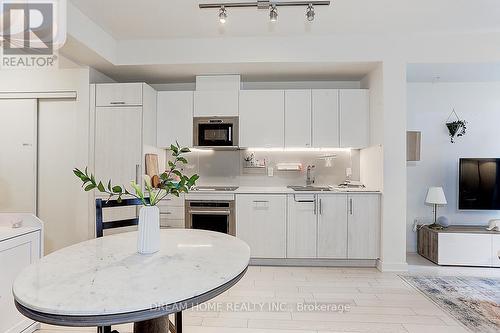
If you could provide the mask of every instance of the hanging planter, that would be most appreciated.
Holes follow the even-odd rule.
[[[467,127],[466,126],[467,122],[464,120],[460,119],[454,109],[453,109],[449,116],[447,120],[446,125],[448,129],[451,143],[454,143],[456,137],[460,137],[465,135]],[[453,115],[454,119],[451,119]]]

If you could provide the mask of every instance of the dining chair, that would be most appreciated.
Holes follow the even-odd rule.
[[[111,229],[120,228],[138,225],[139,218],[135,218],[122,220],[104,221],[103,218],[103,209],[107,208],[133,206],[140,206],[144,203],[139,199],[134,198],[132,199],[123,199],[119,202],[116,200],[110,200],[96,199],[96,238],[103,237],[104,230]],[[168,331],[175,333],[182,333],[182,312],[175,313],[175,324],[168,318]],[[111,326],[99,326],[97,329],[97,333],[120,333],[117,331],[111,329]]]

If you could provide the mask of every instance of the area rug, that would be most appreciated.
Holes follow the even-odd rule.
[[[473,332],[488,333],[496,333],[500,332],[500,279],[491,278],[469,277],[421,276],[400,276],[406,281],[422,292],[436,304],[455,318]]]

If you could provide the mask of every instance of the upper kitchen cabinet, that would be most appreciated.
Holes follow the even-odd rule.
[[[311,90],[285,90],[285,147],[295,147],[306,148],[311,147]]]
[[[339,147],[340,143],[339,130],[339,89],[316,89],[312,91],[312,145],[319,148],[324,147]]]
[[[143,106],[143,83],[107,83],[105,84],[98,84],[96,87],[96,107],[107,106]]]
[[[240,147],[284,147],[284,90],[242,90],[240,93]]]
[[[351,148],[363,148],[369,146],[369,133],[370,129],[369,108],[369,90],[361,89],[344,89],[339,90],[340,108],[340,147]]]
[[[184,147],[193,147],[193,91],[163,91],[158,93],[157,122],[157,145],[161,148],[168,148],[173,143],[177,142]]]
[[[194,116],[197,117],[222,116],[238,116],[240,80],[240,75],[219,75],[215,76],[196,76],[196,90],[194,93]]]

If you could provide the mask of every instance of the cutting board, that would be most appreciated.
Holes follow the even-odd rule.
[[[158,155],[156,154],[146,154],[145,157],[146,170],[146,174],[151,177],[159,175],[158,159]]]

